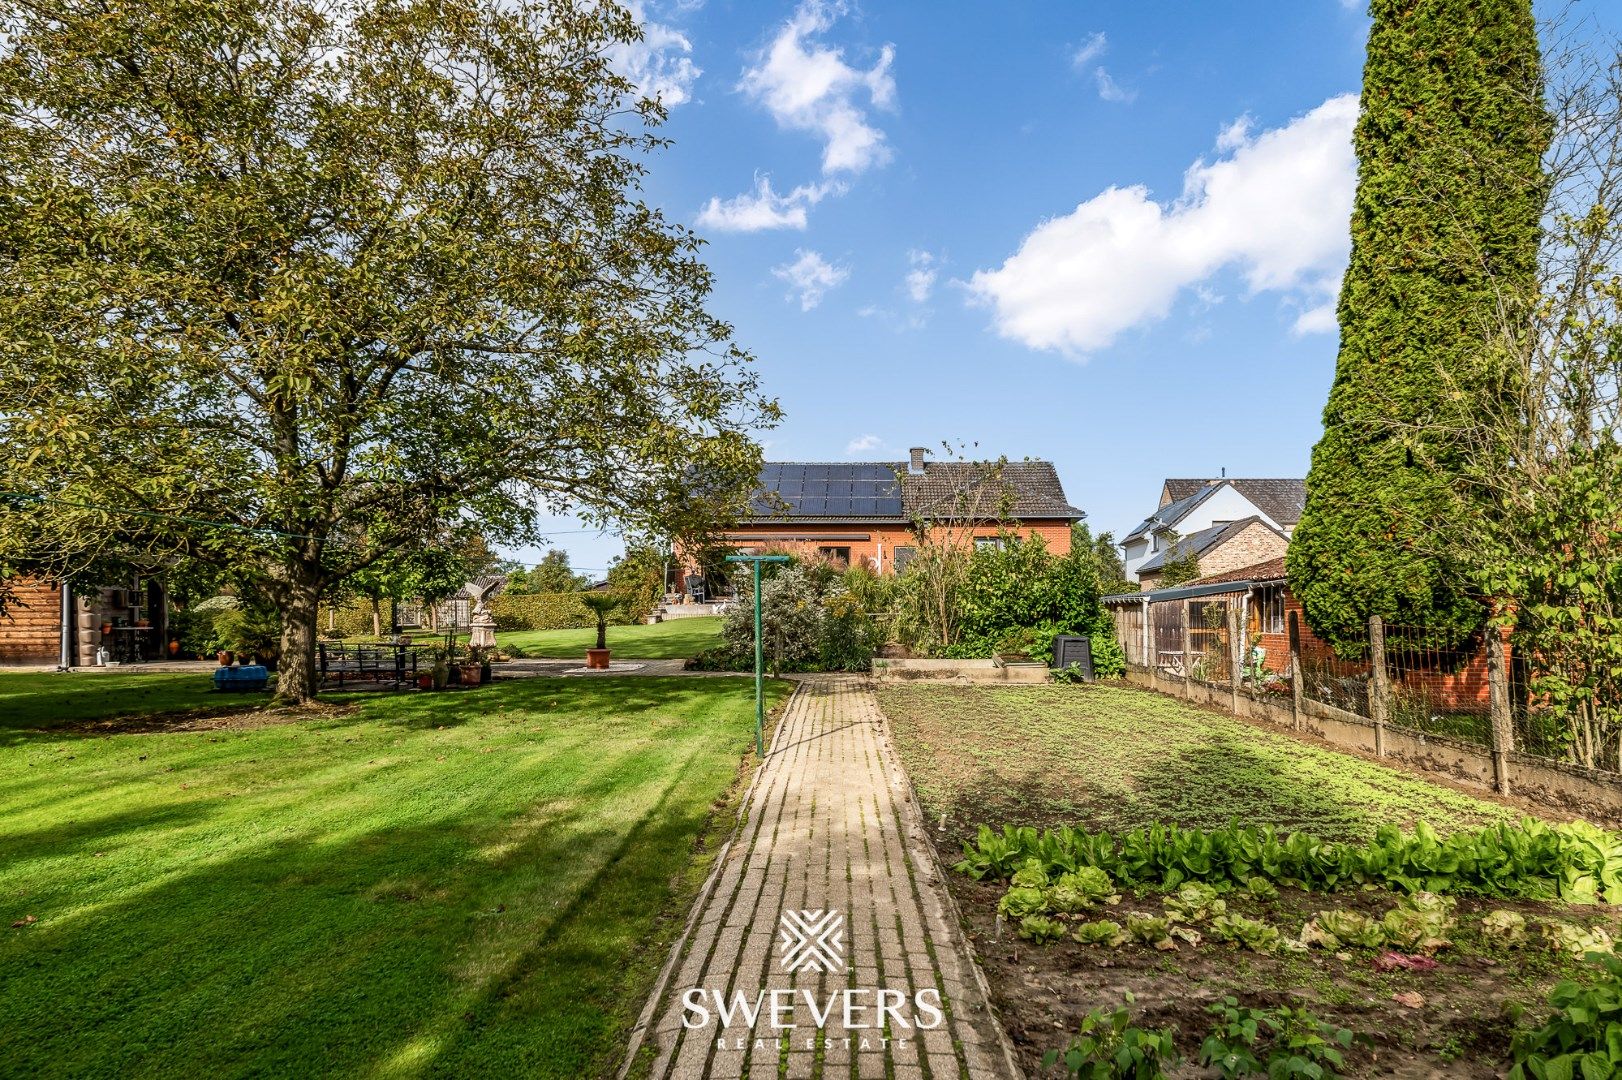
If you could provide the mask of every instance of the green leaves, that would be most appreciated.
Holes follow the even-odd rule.
[[[1585,1080],[1614,1077],[1622,1072],[1622,959],[1613,954],[1595,952],[1588,955],[1597,964],[1593,982],[1562,981],[1548,999],[1555,1012],[1541,1027],[1516,1033],[1511,1043],[1511,1080],[1556,1080],[1579,1077]]]
[[[1132,1025],[1130,1013],[1123,1007],[1115,1010],[1093,1009],[1082,1021],[1079,1032],[1064,1051],[1050,1050],[1043,1056],[1044,1069],[1061,1063],[1068,1076],[1091,1080],[1159,1080],[1164,1077],[1164,1069],[1180,1064],[1172,1030],[1145,1030]],[[1128,993],[1127,1002],[1135,1000]]]
[[[1256,1009],[1240,1006],[1236,998],[1230,996],[1206,1009],[1218,1021],[1201,1046],[1199,1064],[1216,1067],[1221,1077],[1228,1078],[1265,1074],[1272,1078],[1304,1077],[1313,1080],[1334,1077],[1344,1065],[1343,1051],[1354,1043],[1353,1032],[1323,1021],[1306,1009]]]
[[[342,18],[318,0],[153,0],[136,6],[17,8],[0,49],[0,353],[0,487],[163,517],[64,512],[3,516],[0,553],[20,544],[76,569],[102,553],[160,561],[181,555],[230,572],[247,591],[301,601],[292,619],[312,638],[313,594],[329,592],[389,555],[447,546],[472,524],[494,539],[532,537],[544,509],[678,537],[702,533],[734,512],[758,476],[760,452],[751,435],[780,416],[727,325],[706,311],[712,276],[696,256],[698,239],[640,201],[658,108],[639,103],[605,56],[638,31],[624,10],[567,0],[516,6],[481,0],[357,5]]]
[[[1065,827],[1044,831],[1007,827],[1000,834],[982,826],[976,843],[967,845],[957,870],[979,878],[1006,878],[1033,860],[1047,874],[1094,866],[1125,886],[1177,888],[1193,881],[1221,888],[1242,887],[1261,897],[1276,883],[1325,892],[1369,883],[1416,894],[1409,904],[1447,904],[1439,899],[1423,899],[1424,893],[1459,893],[1589,903],[1622,901],[1614,884],[1622,870],[1622,836],[1581,821],[1552,826],[1527,817],[1517,824],[1501,824],[1441,837],[1423,821],[1410,836],[1386,825],[1367,843],[1327,843],[1305,833],[1279,834],[1274,828],[1233,825],[1215,830],[1182,829],[1160,823],[1116,837],[1106,832],[1090,833]]]
[[[1487,506],[1460,508],[1457,489],[1470,471],[1497,485],[1512,468],[1509,446],[1474,441],[1479,430],[1520,407],[1516,372],[1502,369],[1502,346],[1527,334],[1536,293],[1539,226],[1548,187],[1541,162],[1549,141],[1535,25],[1530,0],[1448,0],[1424,5],[1374,3],[1355,144],[1360,170],[1351,223],[1352,250],[1338,305],[1341,341],[1335,377],[1323,415],[1324,435],[1313,450],[1305,507],[1287,553],[1290,582],[1314,631],[1348,658],[1362,651],[1368,616],[1431,629],[1435,647],[1456,648],[1481,626],[1488,615],[1476,592],[1475,567],[1463,554],[1459,534],[1483,529]]]

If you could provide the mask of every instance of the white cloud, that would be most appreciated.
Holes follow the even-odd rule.
[[[1226,152],[1242,146],[1248,139],[1254,123],[1253,118],[1247,114],[1238,118],[1222,129],[1219,133],[1216,142],[1216,149],[1221,152]]]
[[[846,456],[850,457],[880,449],[883,444],[881,438],[872,434],[864,434],[850,440],[845,449]]]
[[[627,0],[627,6],[645,34],[640,41],[612,46],[606,53],[614,70],[635,84],[643,95],[657,98],[667,107],[677,106],[691,100],[691,88],[703,71],[690,58],[692,47],[686,36],[670,26],[651,21],[646,15],[642,5],[634,0]]]
[[[856,174],[891,157],[883,132],[870,123],[865,104],[877,108],[893,108],[896,88],[890,71],[894,48],[886,44],[872,67],[863,69],[846,64],[842,50],[812,40],[829,29],[846,8],[840,3],[805,0],[743,75],[739,88],[764,106],[782,127],[815,133],[823,140],[822,171],[826,174],[845,172]]]
[[[1120,86],[1104,67],[1100,66],[1094,70],[1095,80],[1099,97],[1106,101],[1120,103],[1130,103],[1136,100],[1137,92]]]
[[[772,268],[773,275],[789,283],[791,289],[789,297],[798,299],[802,311],[809,311],[819,304],[826,292],[843,283],[849,275],[848,269],[830,263],[814,250],[797,249],[795,261]]]
[[[1085,68],[1089,63],[1105,53],[1107,46],[1107,35],[1102,31],[1097,31],[1090,34],[1086,40],[1077,48],[1072,58],[1073,65],[1079,69]]]
[[[914,302],[923,303],[929,300],[935,286],[938,274],[935,256],[931,252],[914,250],[908,255],[911,268],[905,276],[905,283],[908,294]]]
[[[835,183],[801,185],[784,194],[777,193],[772,187],[769,177],[757,175],[754,189],[725,200],[713,196],[699,212],[695,221],[698,226],[719,231],[752,232],[779,228],[806,229],[809,209],[829,193],[843,193],[843,185]]]
[[[1332,298],[1303,311],[1292,323],[1292,333],[1298,336],[1317,333],[1329,333],[1338,331],[1337,302]]]
[[[1346,262],[1355,171],[1351,137],[1359,103],[1353,93],[1332,98],[1280,128],[1245,136],[1215,161],[1197,160],[1185,173],[1182,196],[1168,206],[1158,203],[1142,185],[1108,188],[1064,215],[1038,223],[1001,267],[976,272],[968,284],[972,297],[991,307],[997,333],[1033,348],[1080,355],[1109,346],[1126,329],[1165,317],[1179,294],[1230,268],[1240,271],[1251,294],[1272,291],[1321,300],[1324,282],[1334,282]],[[1297,319],[1299,333],[1320,329],[1323,316],[1317,307]]]

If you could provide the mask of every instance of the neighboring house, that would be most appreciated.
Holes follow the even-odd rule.
[[[1003,528],[1024,536],[1042,536],[1051,552],[1062,555],[1070,551],[1071,526],[1085,514],[1069,504],[1054,466],[1046,461],[1011,461],[997,468],[994,463],[926,460],[927,450],[914,447],[907,462],[769,462],[763,467],[759,487],[751,501],[749,518],[715,537],[719,546],[746,553],[773,547],[814,551],[847,563],[863,562],[880,574],[902,571],[921,543],[919,522],[951,527],[966,542],[994,544]],[[711,580],[692,583],[684,592],[714,591],[722,584],[711,567]],[[686,577],[699,578],[690,558],[682,560]]]
[[[1287,540],[1299,520],[1305,499],[1305,480],[1285,478],[1225,478],[1209,479],[1171,478],[1164,481],[1157,509],[1121,540],[1124,569],[1129,580],[1138,581],[1147,564],[1166,549],[1174,536],[1188,539],[1218,527],[1232,525],[1254,516]],[[1269,557],[1274,553],[1264,550],[1250,561]],[[1202,556],[1202,571],[1207,568]],[[1239,565],[1225,561],[1226,566]]]
[[[1239,520],[1215,525],[1165,545],[1136,567],[1137,579],[1144,588],[1158,588],[1166,563],[1191,551],[1196,555],[1201,575],[1215,574],[1276,557],[1283,558],[1289,540],[1282,531],[1257,514]]]

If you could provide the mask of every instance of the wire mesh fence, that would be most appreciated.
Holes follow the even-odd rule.
[[[1491,751],[1519,753],[1611,773],[1622,773],[1622,671],[1612,678],[1597,658],[1564,656],[1558,666],[1547,649],[1539,652],[1524,612],[1513,633],[1487,627],[1462,637],[1438,626],[1370,622],[1363,635],[1334,649],[1301,621],[1296,649],[1289,649],[1275,627],[1276,615],[1253,595],[1230,593],[1195,597],[1149,598],[1115,608],[1116,623],[1129,662],[1165,675],[1232,689],[1235,677],[1245,690],[1289,693],[1297,675],[1304,707],[1319,705],[1355,715],[1387,731],[1453,739]],[[1494,680],[1502,696],[1499,736],[1494,738]],[[1496,671],[1490,654],[1499,649]]]

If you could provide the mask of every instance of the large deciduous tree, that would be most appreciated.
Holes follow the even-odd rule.
[[[1497,348],[1504,325],[1523,333],[1535,302],[1540,219],[1548,189],[1540,162],[1551,138],[1537,36],[1529,0],[1374,0],[1356,145],[1360,172],[1351,225],[1352,252],[1339,300],[1340,350],[1320,440],[1313,452],[1305,510],[1289,550],[1289,575],[1313,629],[1345,652],[1360,648],[1369,616],[1428,627],[1438,645],[1457,644],[1481,625],[1485,614],[1464,559],[1449,545],[1453,483],[1464,468],[1492,467],[1465,457],[1477,449],[1455,441],[1442,417],[1494,409],[1520,393]]]
[[[639,188],[663,110],[612,69],[606,56],[640,34],[629,12],[594,0],[158,0],[133,3],[35,0],[0,7],[0,487],[44,497],[3,520],[7,543],[61,573],[97,555],[107,534],[136,536],[141,549],[220,563],[283,610],[282,696],[311,696],[317,600],[371,565],[480,527],[494,538],[531,537],[541,509],[681,534],[726,514],[758,476],[759,450],[748,434],[778,416],[726,326],[704,309],[712,278],[697,257],[700,241],[640,201]]]

